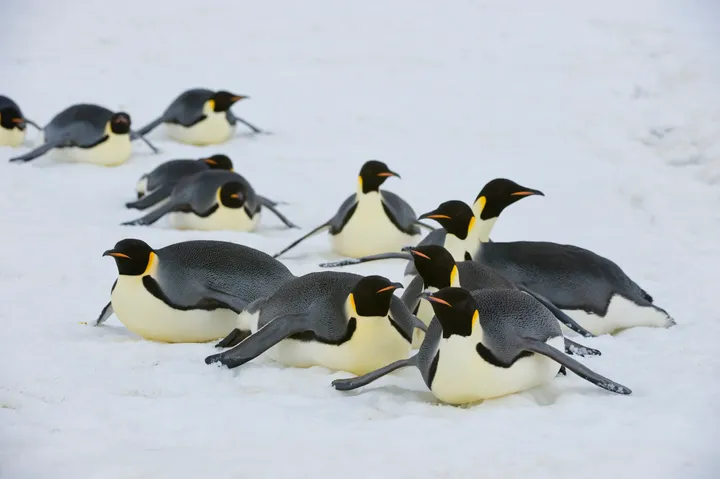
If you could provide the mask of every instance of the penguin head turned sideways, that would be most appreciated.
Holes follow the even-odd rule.
[[[225,112],[229,110],[234,103],[241,100],[250,98],[248,96],[235,94],[224,90],[221,90],[214,93],[212,97],[207,101],[213,112]]]
[[[447,249],[439,245],[422,245],[418,246],[409,246],[402,248],[402,251],[409,252],[412,256],[415,267],[423,281],[426,288],[431,287],[442,289],[451,286],[453,282],[457,279],[458,271],[455,260]]]
[[[26,126],[26,123],[21,113],[18,109],[13,106],[9,106],[4,108],[0,109],[0,126],[5,129],[10,130],[16,128],[20,130],[25,130]]]
[[[243,207],[247,198],[247,191],[245,185],[236,181],[231,181],[222,185],[218,190],[218,200],[221,205],[227,208],[235,208],[235,209]]]
[[[475,224],[475,217],[471,208],[464,202],[457,200],[451,200],[442,203],[434,210],[421,215],[418,219],[432,219],[436,221],[449,233],[461,239],[466,239],[469,233]]]
[[[155,260],[155,255],[154,251],[148,244],[141,240],[129,238],[117,242],[113,248],[104,252],[102,256],[112,256],[115,260],[119,275],[138,276],[145,274],[150,268]]]
[[[350,302],[354,310],[359,316],[368,317],[384,317],[388,314],[394,290],[404,288],[401,283],[392,282],[388,279],[382,276],[376,275],[370,275],[362,278],[357,282],[349,296]]]
[[[127,134],[130,132],[131,124],[131,120],[130,115],[124,112],[118,112],[113,114],[109,122],[110,129],[113,133],[118,135],[123,134]]]
[[[424,292],[418,296],[430,302],[434,312],[442,327],[443,331],[443,337],[447,338],[453,335],[466,336],[470,336],[473,332],[478,323],[479,317],[476,299],[466,290],[458,287],[448,287],[440,290],[434,293]]]
[[[498,217],[506,207],[522,199],[532,195],[545,196],[541,191],[522,186],[508,179],[502,178],[496,178],[487,183],[476,197],[474,205],[480,213],[480,219],[487,220]]]
[[[367,193],[380,190],[378,189],[388,178],[392,176],[400,178],[400,175],[389,169],[387,165],[383,162],[375,160],[368,160],[362,167],[359,174],[359,188],[363,193]]]
[[[211,169],[215,169],[233,171],[234,167],[232,162],[230,158],[223,154],[216,154],[209,157],[203,158],[199,160],[207,165]]]

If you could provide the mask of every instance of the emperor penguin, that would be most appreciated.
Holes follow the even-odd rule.
[[[93,104],[75,104],[58,113],[42,130],[42,145],[24,155],[10,159],[11,162],[28,162],[52,150],[57,158],[65,161],[96,164],[102,166],[117,166],[127,161],[131,154],[131,141],[135,136],[131,130],[131,118],[126,112],[114,112],[104,107]],[[139,137],[156,153],[160,152],[140,134]]]
[[[304,275],[284,284],[270,297],[249,305],[238,318],[238,330],[245,331],[242,341],[233,348],[205,358],[207,364],[218,362],[230,368],[238,367],[266,352],[271,359],[287,366],[303,368],[317,366],[360,374],[368,372],[408,356],[414,327],[426,328],[407,309],[399,298],[392,293],[403,286],[380,276],[361,276],[350,273],[334,272],[315,272]],[[224,340],[219,346],[236,343]]]
[[[456,261],[461,261],[471,259],[471,253],[476,250],[481,242],[489,241],[490,234],[498,218],[507,207],[524,198],[531,196],[545,196],[542,191],[523,186],[511,180],[503,178],[497,178],[488,182],[481,190],[474,202],[472,208],[461,212],[469,219],[474,218],[470,224],[462,231],[456,231],[452,235],[442,228],[436,229],[425,236],[417,245],[422,246],[432,244],[441,245],[451,253]],[[417,274],[414,264],[410,254],[393,252],[351,259],[322,263],[319,267],[338,267],[385,259],[404,259],[408,261],[404,274],[404,282],[406,286]],[[421,215],[419,219],[435,219],[440,214],[437,210]]]
[[[404,358],[363,376],[332,381],[332,386],[339,390],[346,391],[364,386],[395,370],[409,366],[417,367],[426,385],[437,399],[445,403],[456,405],[467,404],[517,393],[548,383],[555,378],[563,366],[582,378],[608,391],[623,395],[632,394],[630,389],[595,372],[560,351],[565,342],[559,324],[551,312],[530,296],[520,291],[510,289],[469,291],[456,287],[448,287],[433,293],[421,293],[422,298],[431,302],[435,314],[418,353],[408,359]]]
[[[0,146],[5,146],[16,147],[21,145],[25,142],[26,134],[26,125],[29,124],[39,130],[42,130],[36,123],[24,117],[20,108],[13,100],[5,96],[0,95]]]
[[[295,241],[273,256],[278,257],[296,246],[304,240],[325,230],[329,231],[333,251],[354,258],[392,251],[399,251],[404,246],[417,243],[420,233],[419,225],[431,230],[432,228],[419,222],[411,206],[394,193],[386,190],[380,190],[380,186],[391,176],[400,178],[400,175],[390,170],[386,164],[380,161],[370,160],[363,165],[359,174],[356,194],[350,196],[345,200],[332,218]]]
[[[596,335],[609,334],[632,327],[669,327],[676,323],[666,311],[654,305],[652,297],[632,280],[616,263],[591,251],[576,246],[547,242],[524,241],[506,242],[488,242],[479,242],[477,250],[472,253],[472,259],[493,269],[518,286],[523,287],[548,300],[586,330]],[[440,223],[450,235],[467,229],[468,223],[457,202],[451,207],[446,204],[437,209],[434,219]],[[465,211],[469,210],[469,206],[464,204]]]
[[[232,171],[216,170],[207,170],[183,178],[173,187],[168,201],[138,219],[122,223],[122,225],[151,225],[167,214],[171,227],[177,229],[254,231],[259,223],[262,207],[269,209],[289,228],[298,228],[273,206],[262,201],[256,194],[254,189],[244,177]]]
[[[489,267],[474,261],[466,261],[456,262],[446,249],[438,245],[413,246],[403,249],[411,253],[418,273],[405,290],[401,298],[406,305],[424,324],[429,325],[434,314],[430,302],[420,300],[419,294],[424,291],[435,292],[446,287],[461,287],[469,291],[485,289],[506,289],[521,290],[532,296],[553,313],[557,319],[571,330],[585,337],[593,337],[594,335],[580,326],[571,318],[556,307],[547,299],[523,286],[519,287]],[[600,355],[599,351],[581,345],[565,337],[565,350],[568,354],[587,355]],[[412,348],[420,347],[425,332],[416,329]]]
[[[262,133],[262,130],[235,116],[230,109],[237,101],[249,99],[249,96],[234,94],[224,90],[215,91],[203,88],[188,89],[173,100],[160,117],[157,118],[139,130],[139,134],[147,134],[161,124],[165,125],[167,134],[178,142],[200,146],[219,144],[226,142],[234,135],[237,122],[243,123],[255,133]]]
[[[204,342],[224,337],[234,328],[239,313],[251,302],[260,297],[270,296],[281,285],[295,277],[282,263],[255,249],[225,241],[197,240],[177,243],[155,250],[143,241],[131,238],[122,240],[102,255],[114,257],[119,274],[111,290],[111,301],[104,307],[95,324],[100,325],[114,313],[127,329],[146,339],[169,343]]]

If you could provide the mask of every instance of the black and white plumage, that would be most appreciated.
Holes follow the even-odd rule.
[[[422,293],[423,298],[431,302],[435,314],[418,353],[408,359],[403,359],[360,377],[336,380],[331,384],[337,389],[345,391],[362,387],[399,368],[414,366],[419,369],[426,385],[439,400],[451,404],[466,404],[519,392],[550,382],[563,367],[598,386],[614,393],[625,395],[632,394],[630,389],[598,374],[561,352],[564,342],[559,323],[550,311],[529,295],[517,290],[479,290],[471,293],[462,288],[450,287],[431,293]]]
[[[267,351],[271,358],[285,365],[296,367],[322,366],[335,370],[342,370],[361,374],[408,356],[414,327],[425,328],[393,293],[401,285],[381,276],[362,276],[350,273],[334,272],[314,272],[297,278],[282,285],[273,295],[249,305],[238,318],[238,326],[218,347],[235,346],[229,350],[206,358],[206,363],[220,362],[230,368],[240,366]]]
[[[95,324],[100,325],[114,313],[129,330],[145,338],[165,342],[203,342],[225,337],[236,324],[237,315],[251,302],[260,297],[269,296],[284,283],[295,277],[281,262],[260,251],[245,246],[223,241],[197,240],[177,243],[155,250],[139,239],[124,239],[102,255],[114,257],[119,274],[111,290],[111,300],[103,309]]]
[[[0,147],[3,146],[17,147],[22,145],[25,141],[26,137],[26,125],[29,124],[40,130],[41,128],[34,122],[25,117],[17,103],[8,97],[0,95]]]

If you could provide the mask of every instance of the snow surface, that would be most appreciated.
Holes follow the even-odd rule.
[[[55,164],[44,159],[23,166],[5,160],[27,150],[0,149],[0,186],[3,190],[0,343],[0,478],[299,478],[303,477],[452,478],[717,478],[720,415],[718,282],[720,223],[720,94],[719,85],[720,9],[710,1],[482,1],[262,2],[245,0],[82,2],[25,0],[3,3],[0,36],[0,92],[16,99],[29,117],[42,124],[73,102],[94,102],[130,112],[137,128],[158,115],[175,95],[190,87],[224,88],[253,97],[233,110],[274,135],[243,137],[213,149],[182,146],[165,139],[160,129],[149,136],[165,153],[154,156],[138,141],[132,161],[117,168]],[[193,238],[224,238],[275,253],[299,235],[266,215],[259,233],[183,232],[156,227],[120,227],[119,223],[137,216],[122,205],[133,197],[136,178],[164,160],[225,151],[262,194],[292,203],[281,209],[305,231],[326,220],[345,196],[355,190],[357,170],[366,159],[379,158],[403,176],[385,183],[422,213],[451,198],[472,200],[486,181],[500,175],[547,193],[513,205],[495,226],[494,240],[550,240],[589,248],[618,262],[679,321],[675,329],[640,329],[582,341],[603,351],[603,357],[582,359],[589,367],[634,389],[631,396],[615,396],[571,374],[544,388],[466,408],[437,404],[415,370],[404,370],[352,394],[333,390],[329,382],[349,374],[319,368],[289,369],[261,358],[233,371],[203,364],[213,345],[166,345],[138,339],[113,317],[101,328],[88,327],[108,299],[117,268],[100,254],[123,237],[138,237],[157,247]],[[318,262],[333,259],[327,238],[319,235],[286,255],[285,262],[297,274],[316,270]],[[404,263],[390,260],[345,269],[401,278]]]

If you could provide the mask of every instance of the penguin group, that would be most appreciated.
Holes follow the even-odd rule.
[[[418,215],[408,202],[383,187],[387,179],[402,177],[383,162],[372,159],[359,166],[355,188],[326,219],[273,254],[233,242],[214,240],[181,241],[158,249],[135,237],[124,238],[101,254],[114,259],[118,275],[94,325],[100,326],[113,314],[129,330],[147,340],[169,343],[216,343],[204,362],[234,369],[266,353],[270,359],[294,369],[318,366],[355,375],[329,383],[340,392],[360,388],[403,367],[416,366],[425,385],[440,402],[464,405],[516,393],[548,383],[568,371],[609,392],[628,396],[631,389],[594,371],[577,359],[603,354],[577,341],[636,327],[672,327],[676,321],[613,261],[576,245],[534,241],[494,242],[490,235],[503,210],[529,196],[545,196],[543,192],[501,177],[489,180],[469,204],[458,198],[438,198],[435,209]],[[41,132],[37,147],[9,161],[26,163],[50,152],[58,158],[108,167],[124,164],[132,154],[131,142],[140,139],[156,154],[161,152],[145,137],[161,125],[173,142],[208,147],[230,142],[240,123],[256,135],[266,132],[235,115],[230,107],[250,97],[223,90],[196,88],[181,92],[157,117],[135,131],[129,114],[94,104],[74,104],[59,112],[43,127],[25,117],[17,102],[0,95],[0,147],[19,148],[25,145],[28,124]],[[289,229],[301,228],[279,212],[281,203],[259,193],[224,153],[213,152],[198,158],[170,159],[138,178],[126,208],[141,211],[143,215],[122,225],[148,227],[165,217],[173,229],[255,231],[264,211],[270,211]],[[318,264],[318,270],[297,277],[279,258],[305,240],[322,232],[328,235],[330,249],[345,259]],[[386,277],[328,269],[388,259],[406,260],[401,283]]]

